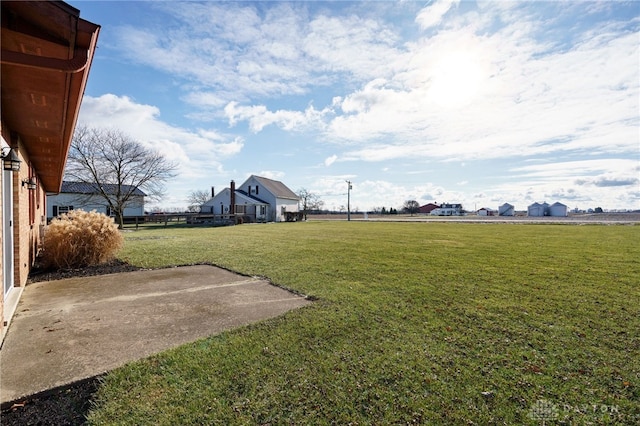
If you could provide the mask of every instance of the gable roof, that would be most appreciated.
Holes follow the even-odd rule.
[[[88,194],[99,194],[98,185],[94,183],[78,182],[63,181],[60,193]],[[122,185],[123,192],[128,192],[133,189],[132,195],[137,196],[146,196],[146,194],[138,188],[130,185]],[[117,184],[101,184],[101,186],[107,194],[116,194],[118,186]]]
[[[429,213],[437,208],[441,207],[440,206],[434,203],[429,203],[419,207],[419,212],[422,213]]]
[[[277,198],[284,198],[288,199],[299,200],[299,197],[285,185],[282,182],[254,175],[252,175],[249,179],[253,178],[257,181],[266,189]]]
[[[568,207],[564,204],[559,202],[556,202],[550,206],[553,207],[566,207],[564,208]]]

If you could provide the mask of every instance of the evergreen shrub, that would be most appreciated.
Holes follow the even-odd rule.
[[[71,269],[102,264],[114,259],[117,252],[123,244],[123,238],[117,226],[111,218],[95,211],[74,210],[53,219],[45,229],[42,257],[43,267],[47,269]]]

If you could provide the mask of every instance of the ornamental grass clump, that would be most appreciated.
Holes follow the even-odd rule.
[[[94,211],[73,210],[52,220],[45,230],[42,258],[43,266],[47,269],[73,269],[105,263],[113,259],[123,243],[123,238],[116,225],[111,218],[101,213]]]

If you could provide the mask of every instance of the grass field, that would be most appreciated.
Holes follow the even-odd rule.
[[[118,369],[108,375],[89,418],[93,424],[338,424],[481,424],[637,424],[640,420],[640,226],[328,222],[309,222],[212,228],[149,228],[127,233],[121,258],[144,268],[209,262],[245,274],[269,277],[274,283],[318,299],[313,305],[264,322],[201,340]]]

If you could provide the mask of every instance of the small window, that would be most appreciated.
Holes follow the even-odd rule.
[[[259,193],[259,188],[256,184],[255,191],[256,195],[260,194]]]
[[[266,213],[266,207],[265,205],[261,205],[260,208],[260,213],[261,215],[265,215]]]
[[[57,216],[68,213],[74,209],[73,206],[53,206],[53,213],[54,217]]]

